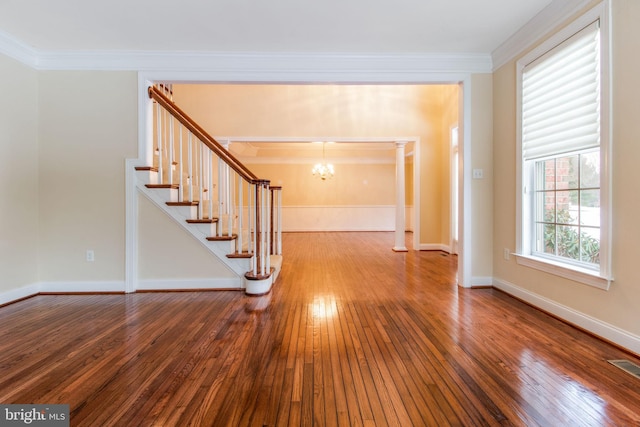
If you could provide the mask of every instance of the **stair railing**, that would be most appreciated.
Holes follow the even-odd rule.
[[[172,101],[172,89],[170,85],[149,86],[148,95],[154,102],[154,166],[158,173],[158,183],[178,190],[178,204],[197,207],[197,222],[215,224],[215,240],[235,240],[235,256],[252,256],[252,268],[245,276],[250,279],[267,279],[271,275],[270,254],[281,254],[281,187],[270,187],[270,181],[257,178],[253,173]]]

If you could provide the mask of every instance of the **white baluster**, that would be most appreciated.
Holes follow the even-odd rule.
[[[178,165],[179,171],[179,176],[178,180],[179,186],[179,201],[182,202],[184,201],[184,191],[183,174],[183,165],[184,161],[183,156],[183,127],[181,123],[179,125],[179,167]]]
[[[189,201],[192,202],[193,200],[193,171],[192,160],[193,162],[192,135],[189,130],[188,137],[188,175],[189,197]]]
[[[165,157],[166,158],[168,150],[168,128],[170,120],[171,115],[167,110],[163,109],[163,124],[162,128],[163,134],[163,142],[162,147],[163,145],[162,155],[160,156],[163,166]],[[162,181],[160,182],[165,183],[165,178],[166,172],[167,174],[167,169],[163,167],[163,174],[161,174]],[[167,165],[169,172],[170,170],[170,165]],[[166,181],[168,184],[168,178]]]
[[[168,184],[173,184],[174,162],[174,117],[170,114],[169,127],[169,143],[168,166],[169,175],[168,179]]]
[[[237,202],[238,208],[237,207],[238,215],[238,220],[237,231],[238,235],[237,240],[237,252],[241,253],[243,246],[243,190],[244,180],[239,178],[237,188],[238,186],[238,204]]]
[[[232,198],[232,194],[234,194],[230,191],[233,187],[231,186],[235,172],[232,176],[231,169],[227,166],[226,171],[227,169],[227,177],[228,189],[227,193],[228,201],[227,207],[228,213],[228,225],[227,223],[228,234],[230,237],[233,233],[233,216],[234,204]]]
[[[158,164],[158,184],[162,184],[163,169],[162,160],[162,113],[160,104],[157,103],[156,115],[157,135],[157,150],[158,160],[157,158]]]
[[[215,233],[219,236],[223,235],[222,234],[222,229],[223,207],[223,184],[222,186],[223,167],[224,163],[222,159],[219,158],[218,161],[218,220],[216,228],[217,232]]]
[[[208,206],[209,214],[208,218],[211,219],[213,218],[213,187],[214,189],[213,180],[213,172],[212,168],[213,166],[213,154],[210,150],[207,157],[208,161],[208,167],[209,197],[209,201]]]
[[[204,191],[204,159],[204,144],[200,140],[199,148],[199,152],[198,173],[199,179],[198,181],[199,189],[198,218],[201,219],[203,218]]]

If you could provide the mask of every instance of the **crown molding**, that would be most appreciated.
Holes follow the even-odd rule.
[[[220,52],[152,51],[83,51],[39,50],[33,48],[7,33],[0,32],[0,52],[38,70],[99,70],[193,72],[214,72],[219,76],[229,75],[230,80],[258,80],[274,75],[295,81],[296,77],[306,79],[331,80],[343,75],[348,80],[351,75],[384,74],[397,74],[409,81],[414,74],[416,81],[423,81],[426,73],[490,73],[492,69],[491,55],[487,54],[355,54],[329,53],[272,53],[250,52],[236,53]]]
[[[0,53],[5,55],[33,68],[37,68],[38,55],[35,49],[34,49],[7,33],[0,31]]]
[[[69,52],[49,51],[39,53],[37,68],[51,70],[117,70],[150,71],[154,70],[216,72],[218,75],[228,73],[231,79],[238,79],[238,70],[249,80],[267,74],[326,75],[360,73],[399,73],[404,75],[411,74],[422,76],[426,73],[482,73],[491,72],[492,66],[490,54],[457,54],[453,55],[441,54],[387,54],[383,55],[367,54],[291,53],[266,53],[176,52],[120,51],[97,51]]]
[[[579,12],[594,1],[592,0],[554,0],[552,3],[535,16],[501,45],[492,52],[493,72],[521,54],[533,44],[539,40],[559,25]]]

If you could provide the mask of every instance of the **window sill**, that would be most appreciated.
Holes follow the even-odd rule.
[[[608,290],[613,279],[600,276],[598,272],[590,270],[558,263],[548,260],[528,255],[515,254],[516,258],[518,264],[539,270],[581,283],[601,289]]]

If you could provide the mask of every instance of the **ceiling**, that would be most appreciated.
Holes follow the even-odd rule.
[[[181,51],[189,52],[336,53],[410,54],[435,53],[489,54],[544,8],[553,0],[325,0],[321,1],[299,0],[133,0],[94,1],[90,0],[1,0],[0,5],[0,31],[38,51]]]

